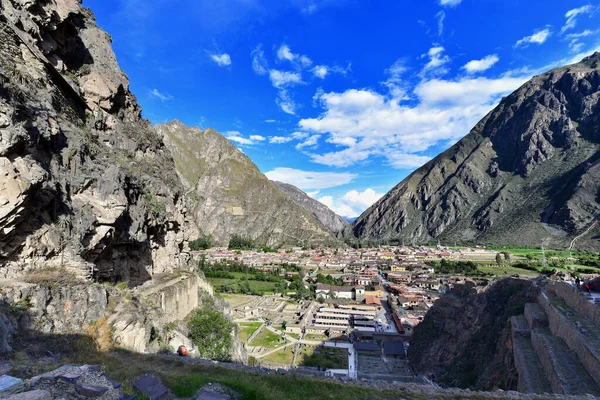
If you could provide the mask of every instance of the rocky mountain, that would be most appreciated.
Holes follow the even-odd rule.
[[[257,244],[275,246],[287,244],[294,245],[321,245],[331,246],[340,244],[336,238],[309,212],[295,203],[262,174],[250,159],[227,139],[214,130],[189,127],[178,121],[155,126],[174,158],[177,172],[186,189],[185,196],[193,206],[189,209],[203,234],[210,234],[217,243],[227,245],[231,236],[235,234],[252,238]]]
[[[326,206],[320,202],[314,199],[298,188],[290,184],[276,181],[272,181],[276,187],[290,198],[297,204],[305,209],[315,216],[316,219],[329,230],[334,233],[342,231],[349,223],[342,217],[336,214]]]
[[[577,64],[562,67],[535,77],[504,99],[459,142],[411,174],[360,216],[346,232],[346,236],[367,239],[424,242],[436,239],[447,241],[506,244],[506,245],[568,247],[574,239],[574,247],[581,249],[600,249],[600,162],[600,54],[596,53]]]

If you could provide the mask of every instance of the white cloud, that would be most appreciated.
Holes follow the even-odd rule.
[[[322,203],[328,207],[337,214],[345,217],[352,218],[357,217],[365,210],[380,199],[384,195],[381,193],[376,193],[373,189],[369,188],[361,192],[354,190],[348,192],[338,199],[335,199],[331,196],[324,196],[318,199]]]
[[[247,138],[242,135],[239,131],[227,131],[222,134],[227,138],[227,139],[235,143],[242,145],[248,145],[248,146],[257,144],[267,139],[262,136],[258,135],[251,135]]]
[[[329,71],[328,67],[324,65],[320,65],[316,66],[312,69],[313,75],[319,78],[324,79],[328,73]]]
[[[332,66],[322,65],[318,65],[312,68],[311,71],[316,78],[325,79],[326,76],[333,73],[343,75],[347,75],[351,70],[351,64],[349,63],[346,67],[342,67],[337,65]]]
[[[579,38],[591,36],[596,35],[600,33],[600,29],[595,30],[591,30],[587,29],[583,31],[578,33],[567,34],[565,37],[568,40],[575,39],[579,39]]]
[[[265,173],[268,179],[292,184],[302,190],[318,190],[336,187],[347,184],[353,181],[357,175],[349,172],[327,172],[307,171],[290,168],[280,167]]]
[[[232,64],[231,60],[230,55],[226,53],[221,53],[223,54],[211,54],[210,57],[216,64],[222,67],[226,66],[230,66]]]
[[[316,199],[316,197],[320,192],[320,190],[314,190],[316,191],[312,191],[306,192],[307,195],[315,199]]]
[[[423,104],[428,106],[437,108],[442,107],[453,107],[458,106],[467,107],[471,105],[484,104],[488,104],[494,99],[511,92],[523,84],[528,80],[529,76],[521,77],[509,77],[494,79],[481,77],[477,78],[464,78],[457,81],[440,80],[436,79],[420,83],[415,89],[415,92]]]
[[[450,57],[444,54],[445,50],[443,46],[435,46],[430,49],[427,54],[422,55],[422,58],[426,57],[430,58],[428,62],[424,67],[421,74],[422,77],[426,75],[440,75],[444,74],[448,72],[445,65],[451,61]]]
[[[443,36],[444,26],[444,22],[446,15],[444,11],[441,11],[436,14],[436,16],[438,24],[438,34],[441,38]]]
[[[521,46],[526,47],[530,44],[536,44],[541,45],[550,37],[552,33],[549,28],[544,28],[546,29],[539,30],[532,34],[521,39],[516,42],[514,48],[521,47]]]
[[[269,77],[273,86],[279,89],[286,87],[298,85],[303,83],[302,78],[300,73],[295,72],[283,71],[272,69],[269,72]]]
[[[388,75],[388,79],[381,83],[387,87],[389,92],[391,96],[398,100],[406,99],[406,90],[405,86],[402,81],[402,76],[407,70],[404,59],[397,59],[394,64],[385,71],[386,75]]]
[[[165,101],[172,100],[173,100],[173,96],[159,92],[157,89],[151,89],[153,90],[149,91],[149,95],[158,99],[163,102]]]
[[[569,46],[572,52],[580,52],[585,45],[579,40],[583,38],[600,34],[600,29],[596,30],[591,30],[587,29],[583,31],[578,33],[567,34],[564,39],[569,41]]]
[[[292,137],[278,136],[277,136],[270,137],[269,142],[269,143],[274,144],[281,144],[289,142],[293,140],[293,138]]]
[[[266,75],[268,71],[268,64],[264,56],[264,50],[262,50],[262,45],[259,44],[251,53],[252,60],[252,64],[254,72],[259,75]]]
[[[298,105],[289,94],[287,90],[280,90],[276,99],[276,104],[278,104],[282,111],[286,113],[291,115],[295,115],[296,111],[299,106]]]
[[[457,5],[461,3],[463,1],[461,0],[439,0],[440,5],[445,6],[450,6],[452,7]]]
[[[297,68],[301,69],[302,68],[306,68],[312,65],[312,61],[307,55],[294,54],[291,50],[288,45],[282,44],[279,48],[277,52],[277,56],[278,60],[283,61],[288,61],[294,64]]]
[[[273,119],[267,119],[269,120],[265,120],[264,122],[269,123],[274,123],[277,121]]]
[[[466,72],[470,74],[486,71],[499,61],[499,57],[494,54],[484,57],[483,59],[470,61],[461,68],[467,71]]]
[[[594,13],[597,8],[590,5],[586,5],[581,7],[569,10],[565,15],[565,17],[567,20],[565,24],[561,29],[560,33],[563,34],[566,30],[571,29],[576,27],[577,23],[577,19],[579,15],[590,14]]]
[[[283,60],[294,61],[295,57],[288,46],[286,45],[282,45],[278,50],[277,55],[278,59]]]
[[[321,137],[321,135],[312,135],[307,138],[307,139],[302,142],[301,142],[296,145],[296,149],[300,150],[306,147],[313,147],[317,145],[318,141]]]
[[[369,89],[350,89],[343,92],[316,92],[316,101],[324,111],[319,117],[300,120],[299,125],[303,132],[312,135],[324,135],[325,141],[335,144],[342,149],[323,153],[314,150],[308,154],[313,162],[330,166],[344,167],[367,161],[371,157],[382,157],[389,165],[401,169],[418,167],[430,159],[421,153],[440,143],[452,143],[467,134],[477,122],[494,107],[503,96],[513,91],[529,79],[529,72],[515,73],[497,78],[466,77],[456,80],[437,79],[422,80],[412,91],[412,102],[404,105],[394,96],[390,97]],[[391,67],[399,75],[402,70],[400,62]],[[399,78],[391,82],[398,85]]]

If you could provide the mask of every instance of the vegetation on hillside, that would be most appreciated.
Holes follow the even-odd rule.
[[[212,235],[206,235],[192,241],[190,241],[189,246],[191,250],[203,250],[210,249],[214,245]]]
[[[251,238],[233,234],[231,237],[229,242],[228,249],[233,250],[249,250],[255,247],[254,239],[253,241]]]

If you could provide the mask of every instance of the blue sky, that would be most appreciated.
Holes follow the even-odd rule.
[[[600,2],[572,0],[178,0],[84,0],[83,4],[95,12],[99,25],[111,34],[118,63],[127,74],[145,116],[155,124],[178,119],[186,124],[217,129],[249,156],[268,177],[296,185],[343,216],[356,217],[403,178],[468,133],[471,128],[505,96],[534,75],[559,65],[575,62],[600,48]]]

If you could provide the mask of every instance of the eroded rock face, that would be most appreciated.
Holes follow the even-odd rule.
[[[346,235],[365,239],[404,240],[408,242],[425,242],[435,238],[448,241],[506,244],[511,245],[566,247],[577,237],[576,248],[600,250],[600,228],[596,227],[587,232],[600,212],[600,52],[576,64],[556,69],[534,78],[505,99],[454,146],[410,175],[370,208],[346,231]]]
[[[504,388],[516,389],[517,382],[512,351],[511,333],[507,323],[510,317],[522,313],[525,302],[534,300],[538,292],[531,281],[508,278],[496,283],[482,293],[466,295],[454,293],[448,294],[439,299],[429,311],[422,322],[416,327],[410,343],[408,355],[411,369],[419,373],[435,373],[437,381],[452,387],[474,387],[485,390],[494,390],[503,382]]]
[[[194,206],[193,211],[196,222],[203,234],[211,234],[217,243],[227,245],[231,236],[235,234],[253,238],[258,245],[279,246],[283,245],[330,246],[339,245],[337,239],[309,212],[299,206],[274,186],[258,169],[250,159],[219,133],[210,129],[203,130],[188,127],[177,121],[155,127],[174,157],[177,172],[186,188],[186,197]]]
[[[44,1],[38,0],[22,1],[2,1],[0,29],[0,277],[16,277],[39,267],[59,267],[97,281],[127,281],[133,285],[141,284],[156,274],[188,267],[187,239],[198,235],[194,223],[186,217],[181,184],[175,172],[172,157],[151,125],[140,116],[141,110],[129,89],[127,76],[119,69],[107,34],[97,27],[92,13],[74,0]]]

